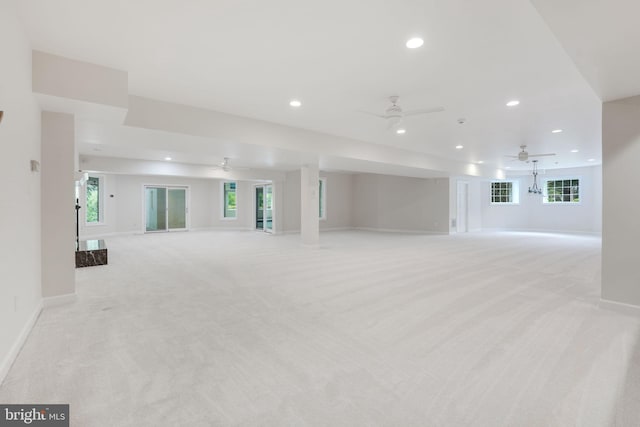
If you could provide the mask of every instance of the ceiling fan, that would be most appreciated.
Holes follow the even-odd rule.
[[[230,161],[231,159],[228,157],[224,157],[223,161],[218,164],[214,169],[218,169],[223,171],[226,172],[233,170],[247,170],[250,168],[243,167],[239,167],[231,166]]]
[[[538,157],[553,156],[557,155],[555,153],[535,154],[529,154],[526,150],[527,145],[520,145],[521,151],[516,156],[508,155],[504,156],[516,160],[528,162],[529,158],[532,157]]]
[[[400,125],[404,117],[440,112],[445,111],[443,107],[419,109],[404,111],[398,104],[399,96],[394,95],[389,97],[391,105],[386,108],[383,114],[378,114],[365,111],[360,111],[360,112],[387,120],[387,125],[388,129],[396,128]]]

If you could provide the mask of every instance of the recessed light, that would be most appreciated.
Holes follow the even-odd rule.
[[[406,43],[406,47],[410,49],[413,49],[421,47],[424,43],[423,39],[418,37],[416,37],[409,39]]]
[[[557,133],[561,133],[564,131],[561,129],[557,129],[550,131],[555,134]]]
[[[511,107],[512,107],[516,106],[520,104],[520,101],[516,100],[512,100],[508,102],[507,101],[506,106]]]
[[[397,134],[401,135],[406,133],[406,130],[402,128],[398,129],[396,131]]]
[[[481,160],[476,163],[480,164],[484,164],[484,161]]]
[[[455,148],[459,150],[463,149],[464,148],[463,145],[456,145]]]
[[[165,157],[164,160],[166,161],[170,161],[173,159],[170,157]]]
[[[297,108],[301,106],[302,104],[300,100],[294,99],[289,102],[289,106]]]
[[[511,169],[511,166],[507,166],[507,167],[504,168],[506,169]]]
[[[573,149],[569,152],[573,153],[577,153],[580,151],[577,149]]]
[[[594,162],[596,160],[592,158],[587,160],[590,162]]]

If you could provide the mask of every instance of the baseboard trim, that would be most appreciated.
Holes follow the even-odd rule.
[[[254,230],[250,227],[199,227],[190,229],[192,231],[202,232],[203,231],[250,231]]]
[[[603,233],[596,231],[572,230],[537,229],[513,228],[484,228],[480,231],[487,232],[513,232],[534,233],[557,234],[580,235],[597,236],[601,236]]]
[[[384,228],[362,227],[354,227],[353,230],[364,231],[378,232],[389,233],[414,234],[431,235],[449,235],[449,232],[445,231],[440,232],[440,231],[415,230],[407,229],[392,229]]]
[[[330,227],[328,228],[320,228],[320,233],[325,232],[334,232],[347,231],[354,230],[354,228],[352,227]]]
[[[320,233],[329,232],[350,231],[355,229],[352,227],[332,227],[330,228],[320,228],[319,231]],[[282,231],[282,234],[300,234],[302,230],[298,229],[293,229],[295,230],[286,230]]]
[[[77,294],[73,293],[72,294],[68,294],[51,297],[44,298],[43,303],[43,308],[48,308],[63,305],[74,303],[77,299]]]
[[[28,337],[36,323],[43,308],[43,301],[40,300],[27,322],[26,322],[17,338],[7,354],[0,364],[0,385],[2,384],[7,375],[25,343]]]
[[[640,306],[611,300],[603,299],[601,298],[598,305],[600,308],[605,309],[613,310],[624,314],[628,314],[636,316],[640,313]]]
[[[110,237],[126,236],[135,235],[143,235],[144,233],[137,231],[128,231],[124,232],[117,232],[103,233],[88,235],[81,235],[79,240],[91,240],[102,239]]]

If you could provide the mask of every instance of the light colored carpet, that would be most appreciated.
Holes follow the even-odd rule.
[[[272,236],[250,232],[193,232],[108,238],[110,265],[77,270],[77,304],[45,310],[0,390],[0,402],[71,403],[72,426],[546,426],[640,426],[640,318],[636,313],[599,307],[600,239],[595,237],[515,233],[474,234],[451,236],[402,235],[364,232],[324,233],[320,249],[301,249],[298,235]]]

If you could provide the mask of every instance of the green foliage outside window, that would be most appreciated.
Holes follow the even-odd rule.
[[[546,203],[580,203],[579,186],[579,179],[566,179],[564,180],[553,180],[547,181],[547,194],[545,200]]]
[[[100,221],[100,200],[99,195],[100,191],[99,186],[100,185],[99,178],[95,177],[89,177],[86,184],[86,223],[96,223]]]
[[[236,202],[236,182],[225,182],[224,185],[224,218],[236,218],[236,212],[237,207]]]
[[[513,203],[513,182],[491,182],[491,203]]]

